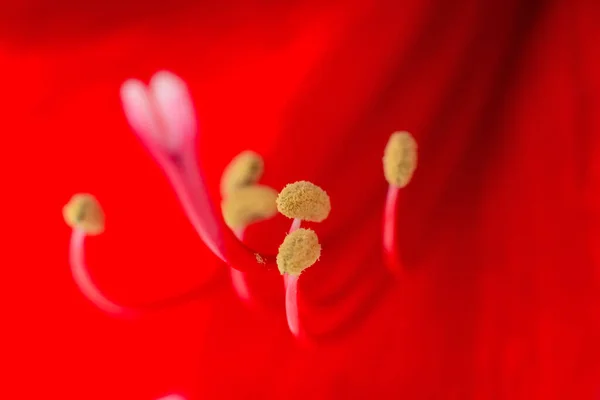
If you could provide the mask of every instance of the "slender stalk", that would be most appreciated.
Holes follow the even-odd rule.
[[[385,206],[383,226],[383,245],[386,261],[386,265],[391,272],[398,275],[401,271],[401,266],[397,244],[397,205],[399,190],[397,186],[390,185],[388,189]]]
[[[114,316],[129,317],[139,316],[143,314],[187,303],[190,301],[198,298],[209,291],[208,288],[211,284],[211,281],[202,284],[195,288],[178,295],[155,301],[143,304],[127,306],[119,303],[108,298],[104,293],[94,282],[90,275],[85,260],[85,243],[86,235],[82,230],[74,229],[71,236],[69,256],[72,276],[76,285],[81,292],[88,300],[102,311]]]
[[[300,328],[297,293],[297,289],[299,276],[295,276],[286,274],[283,276],[285,291],[285,306],[287,323],[291,333],[296,337],[299,337],[301,333]],[[289,231],[291,233],[295,231],[301,227],[301,220],[295,217]]]

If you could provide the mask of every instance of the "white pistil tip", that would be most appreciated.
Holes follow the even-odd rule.
[[[169,150],[178,152],[185,143],[186,139],[195,134],[197,127],[195,112],[193,104],[189,90],[185,82],[179,76],[167,71],[159,71],[151,78],[149,86],[150,91],[153,98],[156,111],[164,129],[164,136],[165,143]]]

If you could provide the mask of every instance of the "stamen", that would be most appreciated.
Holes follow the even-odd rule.
[[[283,215],[294,219],[290,232],[279,249],[277,260],[279,270],[284,276],[284,283],[286,291],[286,317],[290,331],[297,339],[302,337],[298,306],[297,291],[299,276],[303,270],[314,264],[320,256],[321,247],[314,231],[300,228],[301,220],[320,222],[327,218],[331,210],[330,198],[324,190],[310,182],[300,181],[286,186],[279,195],[277,201],[278,209]]]
[[[306,221],[317,222],[321,222],[327,218],[331,210],[330,198],[326,192],[318,186],[308,181],[301,181],[286,185],[277,198],[277,207],[280,213],[289,218],[295,218]]]
[[[255,184],[260,180],[264,171],[264,162],[260,155],[251,151],[244,151],[238,155],[228,164],[223,173],[221,180],[221,194],[224,199],[226,197],[235,190],[242,187]]]
[[[105,215],[98,201],[93,195],[85,193],[75,194],[63,208],[63,217],[68,226],[74,229],[80,229],[88,235],[99,235],[104,231],[105,223]]]
[[[417,166],[417,143],[410,133],[404,131],[394,133],[390,138],[384,152],[383,163],[384,175],[389,184],[385,205],[383,231],[383,246],[386,257],[386,264],[389,269],[396,274],[401,273],[400,259],[397,247],[397,216],[397,205],[399,190],[408,185],[412,178]]]
[[[125,306],[109,299],[93,281],[85,261],[85,240],[87,235],[97,235],[102,232],[104,225],[104,214],[100,205],[93,195],[87,194],[76,194],[63,209],[64,218],[66,223],[73,228],[71,239],[69,257],[72,275],[75,283],[83,295],[93,304],[101,310],[111,315],[129,317],[164,308],[186,303],[207,291],[204,285],[173,297],[135,306]]]
[[[277,263],[279,271],[283,274],[298,276],[307,268],[313,265],[319,259],[321,252],[321,247],[316,234],[313,230],[301,228],[288,234],[279,248],[277,256]]]
[[[403,188],[409,183],[413,175],[417,165],[417,144],[412,135],[407,132],[403,131],[394,133],[390,138],[384,152],[383,163],[385,177],[389,184],[399,188]]]
[[[253,223],[271,218],[276,215],[277,211],[276,203],[277,195],[277,191],[269,187],[260,185],[253,185],[239,188],[228,195],[222,202],[222,212],[226,224],[233,230],[242,229]]]

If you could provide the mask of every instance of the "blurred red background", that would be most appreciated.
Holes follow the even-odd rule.
[[[2,225],[4,230],[1,289],[0,398],[151,399],[177,391],[195,398],[284,397],[288,387],[294,392],[287,397],[348,398],[364,396],[449,399],[483,398],[578,399],[594,391],[598,370],[597,263],[600,111],[599,3],[595,1],[468,1],[453,5],[442,1],[306,2],[237,1],[220,3],[173,0],[165,2],[3,2],[0,7]],[[332,183],[342,177],[331,198],[370,202],[369,194],[348,191],[355,181],[327,163],[328,153],[346,147],[349,160],[366,148],[377,162],[388,134],[397,129],[410,129],[422,140],[424,172],[405,202],[403,244],[416,265],[437,265],[402,294],[394,294],[355,338],[344,340],[333,349],[305,355],[286,334],[284,320],[248,313],[233,296],[222,268],[195,235],[167,183],[128,128],[118,98],[120,84],[130,76],[146,80],[163,67],[183,76],[193,93],[202,126],[201,157],[215,197],[222,168],[236,153],[249,147],[264,154],[276,170],[267,168],[265,180],[276,187],[306,176]],[[214,278],[220,282],[208,296],[188,305],[134,321],[116,320],[97,311],[75,290],[67,262],[68,232],[60,210],[74,192],[94,192],[107,212],[107,234],[89,241],[88,256],[95,279],[111,296],[124,302],[160,298]],[[381,202],[386,190],[376,163],[361,171],[360,162],[350,170],[371,183],[365,191]],[[380,321],[408,316],[391,331]],[[388,333],[393,345],[370,349]],[[361,133],[344,134],[354,123],[367,128]],[[377,223],[370,223],[367,235],[378,235]],[[373,216],[379,215],[382,203],[374,203]]]

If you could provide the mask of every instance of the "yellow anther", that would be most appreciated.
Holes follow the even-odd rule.
[[[239,188],[231,192],[222,202],[222,211],[225,222],[230,228],[235,229],[245,228],[252,223],[271,218],[277,213],[276,200],[277,196],[277,192],[273,189],[269,187],[260,185],[253,185]]]
[[[104,231],[105,221],[105,215],[98,201],[93,195],[82,193],[80,194],[75,194],[63,208],[63,217],[67,225],[75,229],[80,229],[89,235],[96,235],[100,234]]]
[[[296,218],[306,221],[317,222],[321,222],[327,218],[331,210],[330,198],[326,192],[318,186],[308,181],[301,181],[286,185],[277,198],[277,207],[280,213],[289,218]]]
[[[276,259],[279,271],[283,274],[287,274],[297,276],[301,274],[305,269],[311,266],[319,259],[321,251],[321,247],[316,234],[313,230],[301,228],[287,235],[282,244],[280,245]]]
[[[401,188],[405,187],[411,180],[417,165],[417,143],[410,133],[403,131],[394,133],[390,138],[384,152],[383,163],[384,173],[385,177],[389,184]]]
[[[264,164],[262,158],[257,153],[250,151],[244,151],[235,157],[227,166],[222,174],[221,183],[221,195],[224,198],[232,192],[237,189],[248,185],[252,185],[258,182],[262,175],[264,170]]]

